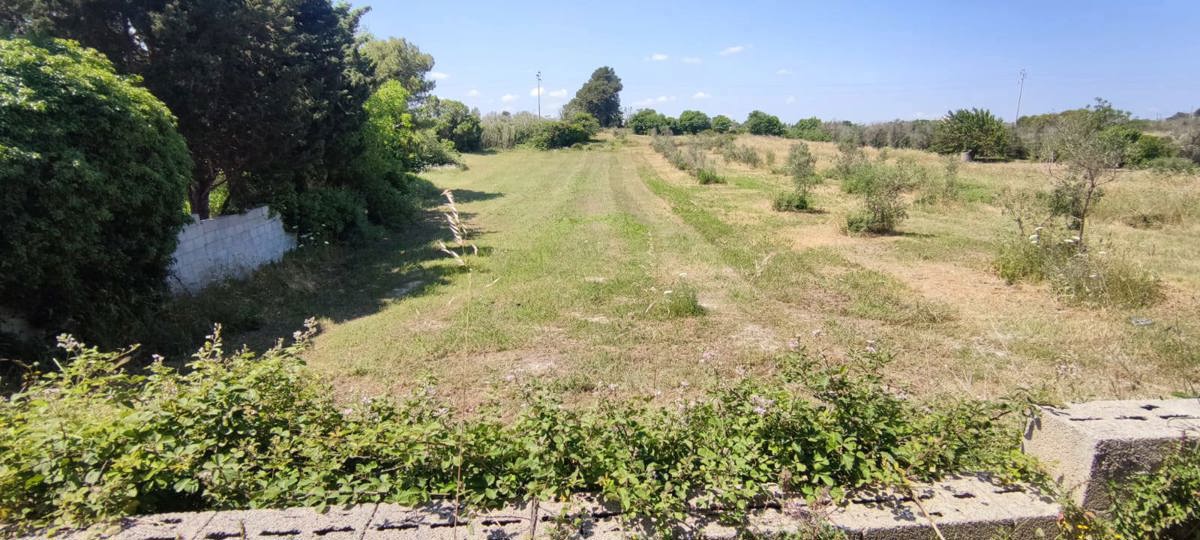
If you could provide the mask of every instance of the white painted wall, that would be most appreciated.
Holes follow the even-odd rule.
[[[267,206],[263,206],[238,215],[222,216],[206,220],[195,220],[180,231],[168,282],[173,292],[180,293],[195,293],[212,283],[229,278],[246,276],[263,265],[280,260],[285,254],[296,246],[296,238],[284,228],[279,216],[270,217]]]

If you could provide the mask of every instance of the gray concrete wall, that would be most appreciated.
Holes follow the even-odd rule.
[[[279,260],[296,245],[296,237],[286,231],[279,217],[270,215],[267,207],[263,206],[238,215],[222,216],[205,220],[195,220],[180,232],[168,281],[173,292],[180,293],[194,293],[215,282],[230,278],[244,277],[261,266]]]

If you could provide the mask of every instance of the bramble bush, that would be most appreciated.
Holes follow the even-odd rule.
[[[72,331],[93,340],[122,340],[162,297],[179,230],[188,219],[183,211],[193,164],[170,110],[134,79],[117,75],[111,63],[100,53],[66,40],[31,41],[16,39],[0,42],[0,202],[0,308],[15,313],[36,328],[47,328],[46,342],[58,331]]]
[[[315,330],[311,321],[294,346],[277,347],[257,357],[250,352],[225,353],[217,329],[183,372],[157,362],[140,374],[123,369],[129,351],[101,352],[65,336],[59,339],[69,358],[57,369],[31,376],[21,390],[0,401],[0,521],[30,525],[82,525],[134,513],[389,501],[408,504],[449,497],[476,508],[494,507],[526,497],[563,498],[578,492],[593,492],[635,516],[661,521],[682,519],[690,508],[720,506],[735,520],[773,484],[809,498],[830,496],[838,502],[857,488],[903,484],[963,471],[990,471],[1007,480],[1028,480],[1035,472],[1019,450],[1018,403],[943,399],[926,406],[893,394],[880,375],[892,356],[869,350],[836,367],[824,366],[800,353],[780,359],[779,377],[763,380],[718,378],[704,397],[672,406],[652,405],[648,399],[601,398],[594,406],[565,407],[552,391],[532,385],[516,417],[502,422],[500,411],[486,405],[467,417],[451,409],[429,384],[405,399],[372,399],[348,406],[336,403],[329,385],[305,367],[296,354]]]

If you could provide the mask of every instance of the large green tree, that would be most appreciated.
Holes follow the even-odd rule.
[[[1004,155],[1007,145],[1007,131],[1003,123],[988,110],[980,109],[961,109],[950,112],[935,125],[932,144],[932,148],[941,153],[961,153],[965,161],[981,156],[999,157]]]
[[[0,255],[0,314],[11,312],[48,333],[68,331],[91,340],[114,345],[160,296],[176,244],[176,234],[186,219],[182,209],[192,164],[184,141],[176,131],[170,110],[131,77],[119,76],[102,54],[63,40],[34,42],[20,39],[0,41]]]
[[[785,134],[785,127],[778,117],[758,110],[755,110],[750,113],[742,127],[749,133],[757,135],[764,135],[781,136]]]
[[[678,122],[680,129],[685,132],[694,134],[711,128],[711,121],[707,114],[700,111],[692,110],[684,110],[680,115]]]
[[[23,6],[0,14],[9,30],[28,35],[46,34],[76,39],[105,53],[122,71],[142,76],[147,87],[174,112],[196,163],[188,195],[193,212],[208,217],[210,191],[222,185],[228,186],[230,207],[235,210],[270,200],[277,195],[313,183],[345,181],[339,177],[356,155],[351,134],[357,132],[362,116],[361,105],[370,92],[371,65],[361,56],[355,34],[361,11],[325,0],[18,0]]]
[[[429,79],[428,75],[433,69],[435,62],[432,56],[423,52],[420,48],[403,38],[390,38],[381,40],[368,36],[361,46],[361,52],[372,62],[372,85],[377,88],[387,81],[392,80],[398,81],[414,100],[421,100],[435,88],[436,81]]]
[[[439,139],[450,141],[458,152],[478,151],[481,146],[482,130],[479,112],[469,108],[462,102],[430,96],[421,105],[417,112],[417,119],[419,123],[426,123],[433,129]]]
[[[595,70],[588,81],[578,90],[575,96],[564,108],[564,117],[569,118],[576,112],[586,112],[597,119],[602,127],[612,127],[619,126],[621,122],[621,112],[619,92],[623,89],[621,81],[612,68],[605,66]]]

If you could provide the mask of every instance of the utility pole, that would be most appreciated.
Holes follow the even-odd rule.
[[[541,79],[542,81],[540,70],[536,73],[537,83],[537,106],[539,119],[543,118],[542,117],[540,104],[541,92]]]
[[[1021,103],[1023,95],[1023,87],[1024,81],[1026,77],[1026,69],[1021,69],[1019,73],[1019,91],[1016,112],[1016,116],[1014,119],[1014,126],[1015,126],[1020,117],[1020,113]]]

